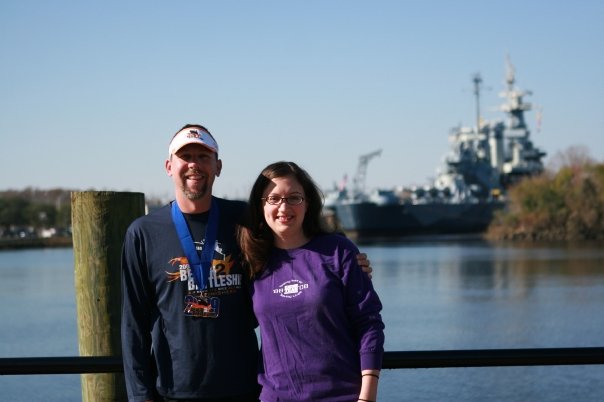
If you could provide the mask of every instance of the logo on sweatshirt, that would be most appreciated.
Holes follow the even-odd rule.
[[[273,289],[273,293],[285,298],[293,298],[299,296],[303,291],[309,287],[308,283],[305,283],[299,280],[293,279],[295,280],[289,280],[283,283],[277,288]]]

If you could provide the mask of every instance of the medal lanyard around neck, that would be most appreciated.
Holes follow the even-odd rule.
[[[192,273],[196,284],[199,290],[206,289],[209,272],[213,257],[215,246],[218,223],[218,207],[216,198],[212,197],[211,207],[205,233],[204,245],[200,256],[196,249],[195,245],[182,212],[178,206],[176,200],[172,204],[172,218],[179,238],[184,251],[189,263],[191,273]]]

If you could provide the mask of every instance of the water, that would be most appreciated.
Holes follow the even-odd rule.
[[[417,243],[387,247],[366,248],[375,269],[374,282],[385,304],[383,315],[386,325],[386,350],[413,350],[604,346],[604,251],[596,247],[568,248],[549,247],[489,246],[479,243]],[[386,370],[382,376],[380,395],[385,401],[604,401],[604,366],[548,366],[540,367],[463,368],[406,370]]]
[[[0,357],[36,357],[59,356],[79,356],[78,343],[73,269],[74,261],[72,249],[44,249],[23,251],[0,251]],[[49,401],[81,401],[80,375],[26,375],[24,376],[0,376],[0,401],[12,402],[45,400]]]
[[[570,247],[547,245],[493,245],[477,242],[412,242],[383,245],[362,245],[362,250],[368,253],[374,268],[374,283],[383,301],[387,351],[425,350],[604,346],[604,251],[601,246]],[[73,282],[73,255],[71,249],[0,251],[0,357],[55,356],[78,356],[75,298]],[[604,401],[604,365],[589,366],[562,366],[383,370],[380,382],[380,401]],[[79,375],[0,376],[0,401],[77,401],[81,399]]]

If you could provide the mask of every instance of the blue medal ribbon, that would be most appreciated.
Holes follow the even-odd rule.
[[[193,239],[187,225],[183,214],[178,206],[176,201],[173,201],[171,211],[174,224],[184,252],[188,260],[191,272],[199,290],[206,289],[214,252],[218,225],[218,203],[214,196],[212,198],[208,221],[205,232],[205,236],[204,245],[200,256],[196,249]]]

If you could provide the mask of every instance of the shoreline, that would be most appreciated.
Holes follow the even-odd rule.
[[[15,239],[0,239],[0,250],[32,249],[33,248],[47,248],[70,247],[74,245],[71,237],[65,236],[63,237],[37,238]]]

